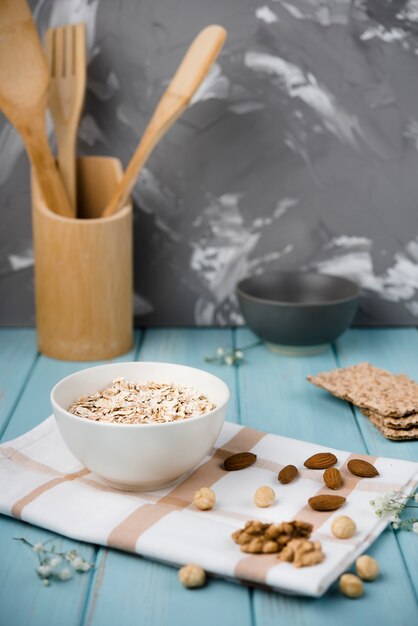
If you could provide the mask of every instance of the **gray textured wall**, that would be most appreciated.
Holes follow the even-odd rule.
[[[354,277],[365,288],[358,322],[365,324],[418,324],[418,1],[382,0],[150,0],[33,0],[31,4],[42,35],[49,26],[84,20],[88,25],[89,68],[88,91],[80,132],[79,150],[83,154],[116,154],[126,164],[162,92],[192,38],[205,24],[220,23],[229,30],[229,39],[217,63],[187,112],[159,145],[135,187],[135,305],[138,322],[149,324],[233,324],[241,321],[231,294],[235,282],[246,274],[276,268],[312,268]],[[0,121],[0,324],[33,323],[33,270],[27,161],[16,133],[2,117]]]

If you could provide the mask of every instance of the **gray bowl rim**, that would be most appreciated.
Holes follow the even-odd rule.
[[[266,276],[280,276],[285,275],[302,276],[319,276],[327,278],[331,278],[337,281],[343,282],[354,288],[355,293],[349,297],[319,302],[312,301],[308,302],[293,302],[263,298],[252,295],[243,290],[242,286],[244,282],[252,278],[256,278],[258,275],[251,275],[246,277],[237,283],[235,290],[238,295],[255,302],[266,304],[300,308],[307,307],[323,307],[353,301],[358,298],[361,292],[361,287],[348,278],[334,275],[316,272],[292,271],[269,271],[261,275]]]

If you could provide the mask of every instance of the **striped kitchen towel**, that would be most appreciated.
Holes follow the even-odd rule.
[[[418,464],[399,460],[354,454],[263,432],[225,422],[216,446],[194,471],[176,485],[164,490],[144,493],[117,491],[80,464],[68,450],[60,435],[53,417],[49,418],[21,437],[0,446],[0,512],[75,539],[120,549],[178,566],[190,562],[199,564],[209,573],[248,584],[261,585],[287,593],[321,596],[335,579],[376,539],[389,520],[376,518],[369,501],[383,492],[414,489],[418,481]],[[231,537],[232,532],[252,518],[267,522],[278,522],[298,519],[310,522],[314,527],[313,539],[321,541],[326,558],[317,566],[295,569],[292,564],[279,561],[276,555],[250,555],[242,553]],[[345,481],[338,493],[348,499],[342,509],[332,512],[315,512],[306,504],[309,497],[325,491],[321,471],[306,469],[303,464],[307,457],[324,450],[334,452]],[[256,464],[241,471],[225,472],[222,461],[230,454],[247,450],[258,454]],[[341,540],[334,538],[330,530],[332,520],[340,513],[352,517],[357,525],[357,532],[351,539]],[[349,458],[361,458],[372,461],[380,475],[371,479],[354,477],[345,467]],[[216,507],[209,511],[198,511],[192,503],[194,491],[203,486],[210,486],[216,492]],[[251,497],[260,485],[270,485],[276,490],[277,500],[269,509],[256,508]],[[301,473],[296,480],[286,485],[278,484],[277,473],[287,464],[295,464]]]

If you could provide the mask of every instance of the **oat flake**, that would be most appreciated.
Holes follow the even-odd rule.
[[[114,379],[110,387],[86,397],[82,397],[69,407],[69,412],[84,418],[99,422],[134,424],[158,423],[178,421],[205,414],[214,409],[216,405],[209,400],[207,396],[193,388],[171,383],[147,382],[130,382],[121,377]]]

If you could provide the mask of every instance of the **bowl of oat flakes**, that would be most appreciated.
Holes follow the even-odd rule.
[[[226,384],[215,376],[200,369],[170,363],[128,362],[110,364],[84,369],[61,380],[51,391],[51,402],[59,430],[69,449],[80,462],[111,485],[119,489],[148,491],[166,487],[179,480],[205,457],[214,445],[222,427],[230,395]]]

